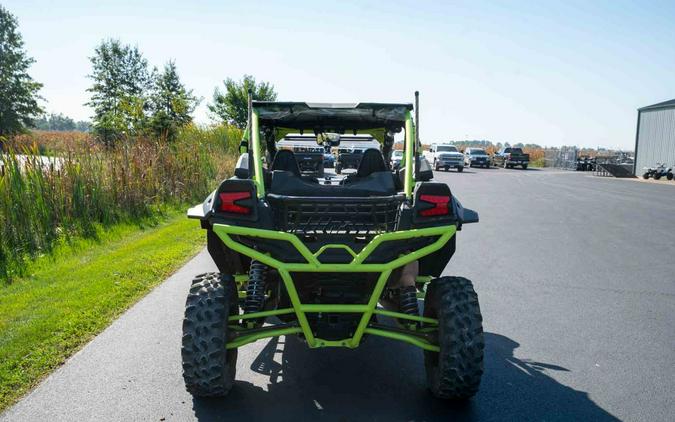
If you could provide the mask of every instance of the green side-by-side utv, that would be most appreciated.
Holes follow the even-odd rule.
[[[429,389],[437,398],[466,400],[477,392],[483,370],[483,342],[482,319],[477,296],[468,278],[441,275],[455,250],[455,234],[465,224],[479,221],[477,213],[462,206],[445,183],[432,182],[428,164],[424,165],[411,104],[316,104],[297,102],[249,102],[249,122],[233,177],[223,181],[205,201],[189,210],[188,217],[199,219],[207,234],[207,248],[220,272],[197,275],[192,283],[187,300],[183,326],[182,355],[183,373],[187,390],[195,396],[225,396],[234,384],[238,348],[259,340],[279,336],[297,336],[311,348],[337,347],[357,348],[366,336],[378,336],[423,348]],[[291,133],[313,133],[318,143],[326,147],[339,147],[340,135],[369,135],[380,142],[382,148],[366,150],[355,173],[318,178],[302,175],[292,151],[276,149],[276,142]],[[395,134],[404,132],[404,155],[398,170],[388,168]],[[417,303],[423,300],[423,313]]]

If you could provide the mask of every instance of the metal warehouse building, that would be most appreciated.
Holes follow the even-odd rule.
[[[675,165],[675,99],[668,101],[648,106],[638,109],[635,154],[634,174],[639,175],[644,167],[651,167],[655,166],[657,162],[664,163],[669,167]]]

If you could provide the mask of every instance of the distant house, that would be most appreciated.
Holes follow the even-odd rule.
[[[657,162],[661,163],[665,163],[669,166],[675,166],[675,99],[637,109],[638,111],[635,152],[634,174],[641,174],[643,167],[653,167]]]

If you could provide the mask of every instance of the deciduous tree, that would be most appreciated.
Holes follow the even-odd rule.
[[[267,82],[256,83],[255,77],[245,74],[241,81],[235,81],[230,78],[224,81],[225,92],[223,92],[216,88],[213,97],[213,103],[208,105],[208,108],[215,118],[219,119],[229,124],[242,128],[246,126],[248,114],[248,90],[252,89],[252,99],[262,101],[274,101],[278,98],[273,85]]]
[[[86,104],[94,108],[93,128],[98,137],[107,144],[112,144],[119,136],[139,134],[144,130],[147,124],[148,93],[152,85],[152,75],[149,71],[147,61],[137,47],[122,44],[117,40],[104,40],[95,50],[94,54],[90,59],[92,66],[92,73],[88,76],[93,80],[93,84],[87,91],[91,93],[91,100]]]

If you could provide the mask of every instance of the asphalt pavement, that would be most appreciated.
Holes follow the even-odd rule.
[[[472,278],[479,296],[486,335],[485,371],[479,394],[463,406],[435,400],[426,392],[422,352],[413,346],[378,338],[370,338],[357,350],[328,349],[310,350],[294,338],[269,339],[240,348],[236,384],[227,399],[194,399],[184,390],[180,365],[181,324],[184,302],[192,275],[215,269],[204,251],[143,299],[10,410],[0,416],[0,421],[60,421],[321,420],[360,421],[490,420],[671,421],[675,418],[675,227],[675,182],[655,184],[598,177],[580,173],[548,170],[467,169],[462,173],[436,172],[436,179],[447,183],[464,206],[479,211],[481,223],[467,226],[458,234],[457,251],[444,273]]]

